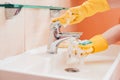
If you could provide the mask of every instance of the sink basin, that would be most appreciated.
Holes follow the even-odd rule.
[[[0,65],[0,80],[36,80],[72,80],[103,80],[107,72],[109,71],[117,56],[118,55],[120,46],[114,45],[113,45],[106,51],[102,52],[92,55],[87,56],[84,60],[84,64],[81,64],[76,67],[71,68],[67,63],[67,59],[66,50],[64,49],[59,49],[58,54],[50,54],[46,53],[46,46],[41,47],[24,53],[19,55],[7,58],[3,60],[1,60]],[[69,68],[70,70],[70,71],[68,70]]]

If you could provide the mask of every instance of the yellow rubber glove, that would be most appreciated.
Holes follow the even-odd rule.
[[[80,43],[79,42],[79,46],[78,44],[79,48],[85,51],[86,52],[82,54],[85,55],[91,54],[105,50],[108,48],[108,43],[104,38],[102,35],[97,35],[93,37],[89,40],[85,41],[84,41]]]
[[[78,23],[87,17],[91,16],[97,13],[98,12],[103,12],[110,9],[109,4],[108,6],[107,0],[89,0],[85,2],[80,6],[75,7],[71,8],[68,10],[61,16],[52,20],[52,22],[61,21],[59,22],[63,25],[69,25]]]

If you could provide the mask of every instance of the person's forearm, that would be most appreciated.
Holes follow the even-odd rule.
[[[103,33],[103,36],[107,41],[109,45],[113,44],[119,41],[120,41],[120,24],[115,26]]]
[[[108,0],[108,2],[111,8],[120,8],[120,0]]]

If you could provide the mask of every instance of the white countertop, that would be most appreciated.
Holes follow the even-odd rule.
[[[120,48],[120,46],[115,45],[111,45],[109,49],[103,52],[98,53],[93,55],[89,55],[86,59],[85,57],[85,64],[80,68],[80,72],[73,73],[65,72],[63,68],[60,67],[61,63],[59,61],[57,65],[59,66],[55,67],[51,72],[51,69],[48,73],[48,71],[44,71],[45,67],[43,67],[40,65],[39,65],[40,63],[44,65],[43,66],[47,64],[47,66],[49,66],[48,64],[49,60],[49,56],[43,57],[41,58],[47,58],[43,60],[47,61],[45,62],[39,61],[44,59],[40,59],[41,57],[40,52],[43,53],[44,53],[45,49],[45,46],[31,50],[19,55],[10,57],[0,61],[0,75],[1,73],[3,78],[2,80],[9,80],[8,78],[4,77],[3,76],[7,75],[11,75],[7,73],[9,72],[22,73],[23,73],[24,77],[21,78],[22,80],[26,80],[23,78],[28,75],[34,76],[30,79],[33,80],[37,80],[35,76],[39,76],[39,80],[40,79],[48,80],[45,78],[41,78],[41,76],[45,77],[49,77],[54,78],[52,79],[47,79],[49,80],[53,80],[55,78],[56,78],[55,80],[63,79],[70,80],[111,80],[113,79],[109,79],[113,76],[113,73],[115,73],[116,67],[117,67],[120,60],[120,55],[118,56]],[[15,75],[12,75],[10,76],[18,75],[20,74],[14,74]],[[42,69],[40,68],[43,68],[43,72],[41,71]],[[3,75],[4,72],[5,75]]]

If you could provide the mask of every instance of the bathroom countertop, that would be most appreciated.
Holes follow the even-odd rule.
[[[115,80],[115,75],[112,74],[115,74],[116,70],[117,67],[120,62],[120,53],[119,55],[120,46],[115,45],[111,45],[109,49],[103,52],[97,53],[99,54],[89,55],[89,56],[85,58],[85,62],[80,69],[79,72],[74,73],[66,72],[65,72],[63,68],[61,68],[59,64],[61,64],[59,61],[58,64],[54,64],[58,66],[51,71],[50,69],[49,72],[44,70],[46,66],[44,65],[50,66],[48,65],[50,61],[48,60],[50,59],[49,56],[44,57],[47,59],[39,59],[42,57],[39,54],[39,52],[43,52],[44,53],[45,46],[43,47],[37,48],[26,52],[20,55],[15,56],[7,58],[3,60],[1,60],[0,65],[0,80],[8,80],[10,79],[4,76],[24,75],[22,77],[18,76],[17,80],[19,80],[19,78],[23,80],[28,79],[24,76],[31,76],[31,79],[28,80],[36,80],[40,79],[49,80]],[[14,77],[11,77],[11,80],[15,80]],[[45,60],[43,63],[42,60]],[[42,58],[44,58],[43,56]],[[23,63],[22,61],[23,59]]]

